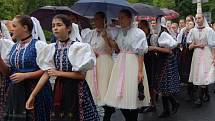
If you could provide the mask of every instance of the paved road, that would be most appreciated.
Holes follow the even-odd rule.
[[[161,111],[162,105],[161,107],[161,103],[159,100],[158,109],[157,113],[153,113],[139,114],[139,116],[138,120],[141,121],[215,121],[215,94],[214,94],[212,89],[215,88],[215,85],[214,85],[210,87],[211,101],[203,104],[203,107],[199,108],[195,108],[192,103],[186,102],[184,98],[185,98],[185,94],[184,90],[178,97],[179,102],[180,100],[180,108],[177,114],[174,115],[168,118],[162,119],[158,118],[158,116]],[[118,111],[112,115],[112,120],[110,121],[124,121],[124,119],[120,111]]]

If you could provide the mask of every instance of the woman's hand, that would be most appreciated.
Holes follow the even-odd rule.
[[[62,75],[60,74],[61,72],[54,69],[49,69],[48,71],[48,75],[51,76],[57,76],[55,77]]]
[[[202,49],[206,46],[204,44],[198,44],[197,47]]]
[[[108,35],[106,31],[102,31],[101,34],[104,40],[107,40],[108,39]]]
[[[194,48],[194,43],[191,43],[189,46],[189,50],[195,49]]]
[[[33,110],[34,108],[35,97],[31,95],[27,101],[26,104],[26,109],[29,110]]]
[[[155,46],[149,46],[149,51],[156,51],[157,49],[157,47]]]
[[[144,78],[143,73],[142,71],[138,71],[138,83],[139,83],[143,82]]]
[[[27,79],[27,74],[25,73],[16,73],[10,76],[10,80],[11,80],[16,83],[19,83]]]
[[[213,59],[212,63],[215,67],[215,59]]]

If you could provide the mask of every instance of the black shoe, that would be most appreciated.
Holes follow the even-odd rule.
[[[173,95],[169,95],[171,96],[168,96],[168,100],[171,102],[172,106],[172,111],[171,109],[172,113],[173,114],[177,113],[179,106],[179,104]]]
[[[207,87],[203,89],[204,91],[203,98],[203,102],[209,102],[210,100],[210,96],[208,86],[205,86]]]
[[[176,114],[178,111],[178,109],[180,105],[181,104],[177,103],[173,105],[172,108],[172,114]]]
[[[205,95],[203,98],[203,102],[209,102],[210,100],[210,95]]]
[[[202,100],[201,99],[197,99],[194,103],[197,108],[198,106],[198,108],[202,106]]]
[[[168,97],[166,96],[162,96],[163,109],[163,113],[162,111],[161,115],[159,115],[159,118],[165,118],[170,116],[170,111],[169,106]]]
[[[156,106],[151,106],[147,108],[143,111],[143,113],[154,112],[156,111]]]

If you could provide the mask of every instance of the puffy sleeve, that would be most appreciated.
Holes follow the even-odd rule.
[[[75,43],[71,45],[69,49],[68,56],[69,60],[73,67],[73,71],[79,71],[86,72],[86,71],[91,69],[95,66],[96,62],[96,57],[92,49],[89,44],[85,43],[75,42]]]
[[[90,43],[92,37],[93,31],[94,30],[91,30],[88,28],[84,29],[81,31],[82,42],[83,41],[85,43]]]
[[[9,63],[8,64],[9,60],[9,54],[11,50],[15,43],[11,40],[9,39],[0,39],[0,51],[1,57],[6,64],[8,65]]]
[[[194,39],[193,29],[191,29],[187,37],[187,43],[191,43],[195,40]]]
[[[133,36],[133,39],[131,43],[132,49],[132,51],[139,55],[145,55],[143,54],[147,53],[148,49],[147,39],[145,33],[141,30],[137,28],[135,28],[135,29],[132,36]]]
[[[174,48],[177,46],[177,43],[173,37],[166,32],[162,32],[159,38],[158,39],[158,43],[160,47],[169,48],[173,49]]]
[[[208,47],[215,48],[215,31],[212,29],[210,27],[207,33],[208,44],[210,46]]]
[[[49,44],[46,43],[41,41],[38,41],[36,44],[37,56],[36,61],[38,65],[41,68],[39,69],[46,70],[51,69],[55,69],[54,57],[55,51],[55,43]]]

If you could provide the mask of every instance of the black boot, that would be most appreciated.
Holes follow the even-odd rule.
[[[171,96],[168,96],[168,100],[171,102],[172,106],[172,114],[178,113],[177,112],[179,107],[179,103],[178,103],[173,95],[169,95]]]
[[[187,102],[194,101],[194,87],[192,83],[188,83],[187,88],[187,92],[188,96],[186,100]]]
[[[110,121],[112,115],[115,111],[115,108],[106,106],[102,107],[104,108],[104,114],[103,121]]]
[[[201,107],[202,106],[203,96],[204,95],[203,88],[199,87],[198,90],[198,97],[196,101],[194,103],[197,107]]]
[[[162,111],[161,115],[159,115],[159,118],[165,118],[170,116],[170,112],[169,108],[168,97],[166,96],[162,96],[163,109],[163,113]]]
[[[205,87],[207,88],[203,88],[204,93],[203,98],[204,103],[205,102],[209,102],[210,100],[210,96],[208,88],[208,86]]]

